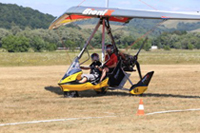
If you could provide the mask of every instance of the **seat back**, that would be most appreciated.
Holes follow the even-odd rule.
[[[122,69],[121,64],[121,60],[119,60],[117,65],[112,72],[107,74],[107,75],[109,78],[109,83],[108,81],[109,86],[113,87],[118,86],[119,86],[125,75]]]

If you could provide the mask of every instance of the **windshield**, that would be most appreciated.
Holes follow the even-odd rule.
[[[79,62],[78,57],[76,57],[69,68],[66,73],[68,73],[73,69],[80,69],[80,65]]]
[[[80,66],[78,58],[76,57],[71,65],[68,69],[63,78],[61,79],[64,79],[69,76],[75,73],[82,71],[80,68]]]

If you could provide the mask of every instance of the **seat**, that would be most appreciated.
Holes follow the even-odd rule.
[[[121,66],[121,60],[119,60],[117,65],[111,73],[107,73],[107,75],[109,78],[109,83],[108,81],[109,86],[114,87],[119,86],[125,75]]]

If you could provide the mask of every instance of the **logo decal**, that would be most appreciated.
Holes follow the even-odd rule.
[[[92,15],[105,16],[111,16],[111,14],[115,11],[113,10],[107,10],[109,9],[101,10],[97,10],[90,8],[85,9],[82,13],[82,14],[88,15]]]
[[[161,16],[162,19],[170,19],[172,17],[166,16]]]
[[[145,77],[144,78],[142,81],[144,83],[149,77],[149,75],[148,75]]]

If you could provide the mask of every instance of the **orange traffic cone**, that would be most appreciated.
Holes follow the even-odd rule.
[[[140,99],[139,107],[138,110],[137,115],[144,115],[144,108],[143,101],[144,100]]]

